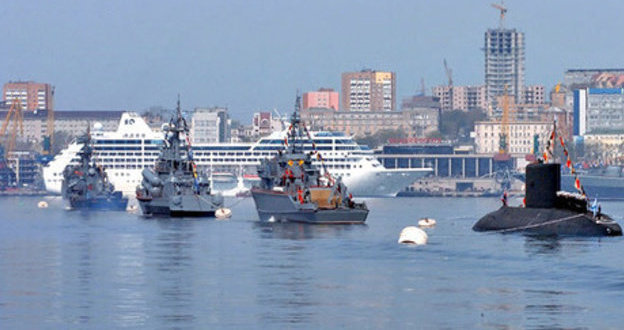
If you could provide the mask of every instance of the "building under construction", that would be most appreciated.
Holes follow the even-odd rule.
[[[507,29],[503,26],[505,14],[508,10],[500,4],[491,5],[500,11],[500,24],[498,28],[494,29],[488,29],[485,34],[485,44],[484,48],[485,56],[485,81],[487,98],[490,105],[494,107],[498,106],[498,98],[505,94],[505,87],[509,95],[513,97],[516,103],[523,103],[522,99],[524,90],[525,46],[524,33],[520,32],[515,29]]]

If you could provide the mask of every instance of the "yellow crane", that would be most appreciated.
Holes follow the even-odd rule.
[[[11,152],[15,149],[17,134],[19,127],[19,134],[23,136],[23,121],[22,108],[21,101],[17,98],[13,100],[13,101],[0,130],[0,137],[3,141],[3,144],[5,148],[5,157],[8,157]],[[11,127],[10,132],[6,132],[10,125]]]
[[[500,29],[503,29],[504,25],[504,19],[506,12],[507,14],[508,9],[504,6],[504,2],[501,0],[501,2],[500,4],[494,3],[491,4],[491,6],[500,11],[500,20],[499,25]]]
[[[504,88],[504,93],[501,99],[502,112],[501,121],[501,130],[499,144],[499,154],[509,154],[510,118],[509,112],[510,110],[509,97],[507,89],[507,84]]]
[[[43,145],[43,150],[42,155],[50,155],[53,153],[54,137],[54,112],[53,108],[54,108],[53,102],[54,98],[54,87],[52,87],[52,96],[50,102],[49,109],[47,109],[47,134],[44,138]]]

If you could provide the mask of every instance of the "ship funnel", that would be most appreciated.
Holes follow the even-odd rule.
[[[526,168],[526,208],[550,208],[555,207],[557,193],[560,189],[560,181],[561,177],[560,170],[560,164],[556,163],[550,163],[546,164],[543,163],[539,164],[529,164]]]

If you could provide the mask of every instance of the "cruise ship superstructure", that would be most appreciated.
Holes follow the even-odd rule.
[[[338,132],[311,132],[311,139],[304,141],[304,148],[308,151],[313,150],[312,143],[314,143],[329,171],[336,177],[341,177],[352,193],[358,196],[393,196],[419,178],[432,172],[432,168],[387,169],[374,157],[372,151],[355,143],[351,137]],[[117,131],[106,132],[96,129],[92,133],[95,161],[106,169],[112,184],[127,195],[133,195],[137,186],[141,181],[141,170],[153,167],[163,141],[161,132],[153,131],[137,113],[127,112],[122,115]],[[205,170],[238,172],[241,167],[248,173],[255,173],[261,159],[273,156],[279,150],[283,149],[286,131],[274,133],[255,142],[193,144],[194,158],[198,166]],[[77,153],[82,146],[74,141],[43,168],[44,182],[48,191],[60,194],[63,177],[61,172],[70,162],[78,160]]]

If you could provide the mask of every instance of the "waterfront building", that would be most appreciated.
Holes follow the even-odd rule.
[[[327,108],[335,110],[339,110],[339,93],[330,88],[321,88],[317,91],[303,93],[302,100],[303,98],[303,109],[316,108]]]
[[[256,112],[253,116],[251,128],[252,132],[251,136],[254,140],[268,135],[274,132],[280,131],[284,129],[281,118],[275,116],[270,112]]]
[[[499,28],[497,29],[488,29],[485,33],[485,43],[484,47],[485,57],[485,81],[487,100],[493,107],[498,107],[498,102],[497,97],[506,94],[513,96],[516,103],[522,103],[522,95],[524,84],[524,78],[525,44],[524,33],[520,32],[515,29],[509,29]]]
[[[574,135],[578,136],[593,135],[624,135],[624,88],[586,88],[574,90]]]
[[[542,85],[530,85],[524,87],[524,91],[522,95],[522,100],[520,101],[524,104],[533,104],[537,105],[541,104],[545,104],[545,87]]]
[[[538,135],[539,146],[545,146],[553,127],[553,119],[542,121],[535,121],[513,122],[508,124],[509,128],[508,146],[510,154],[529,154],[534,152],[534,135]],[[476,153],[485,153],[490,154],[498,152],[499,148],[501,129],[501,121],[481,121],[475,123],[474,133]]]
[[[196,108],[191,117],[191,125],[190,134],[192,143],[203,143],[226,142],[230,142],[230,130],[231,122],[226,108],[218,107],[213,107],[211,108]]]
[[[491,154],[484,154],[466,153],[464,147],[455,147],[451,142],[432,139],[404,139],[404,141],[391,141],[375,153],[376,158],[387,168],[411,168],[428,167],[433,169],[433,175],[437,177],[447,177],[476,178],[491,175],[497,170]]]
[[[396,110],[396,74],[393,72],[389,72],[369,70],[363,70],[359,72],[347,72],[342,74],[342,79],[341,90],[342,96],[341,109],[345,111],[347,110],[356,111],[392,111]]]
[[[572,110],[574,106],[574,91],[579,89],[596,88],[624,88],[624,68],[597,68],[595,69],[570,69],[565,72],[563,81],[560,92],[565,92],[565,105],[566,109]]]
[[[488,107],[485,85],[473,86],[456,86],[440,85],[432,88],[432,92],[433,96],[439,98],[441,110],[444,111],[458,110],[467,111],[474,111],[479,109],[485,111]]]
[[[70,136],[78,136],[84,134],[89,126],[93,130],[95,123],[100,123],[105,130],[113,130],[117,128],[119,121],[121,117],[122,111],[55,111],[55,132],[63,132]],[[39,111],[23,112],[23,136],[18,136],[18,140],[35,144],[40,145],[47,133],[48,110],[37,110]],[[7,113],[6,111],[0,111],[0,118],[5,118]]]
[[[401,129],[408,137],[422,137],[439,130],[439,108],[421,107],[423,108],[408,108],[401,111],[380,112],[336,111],[321,108],[313,109],[308,109],[301,112],[301,119],[313,130],[325,130],[339,132],[343,132],[349,135],[362,136],[374,134],[381,130],[392,130]]]
[[[53,109],[53,101],[54,87],[47,83],[39,83],[31,81],[19,81],[17,82],[9,82],[3,85],[3,101],[9,106],[17,99],[21,100],[22,110],[29,111]]]

